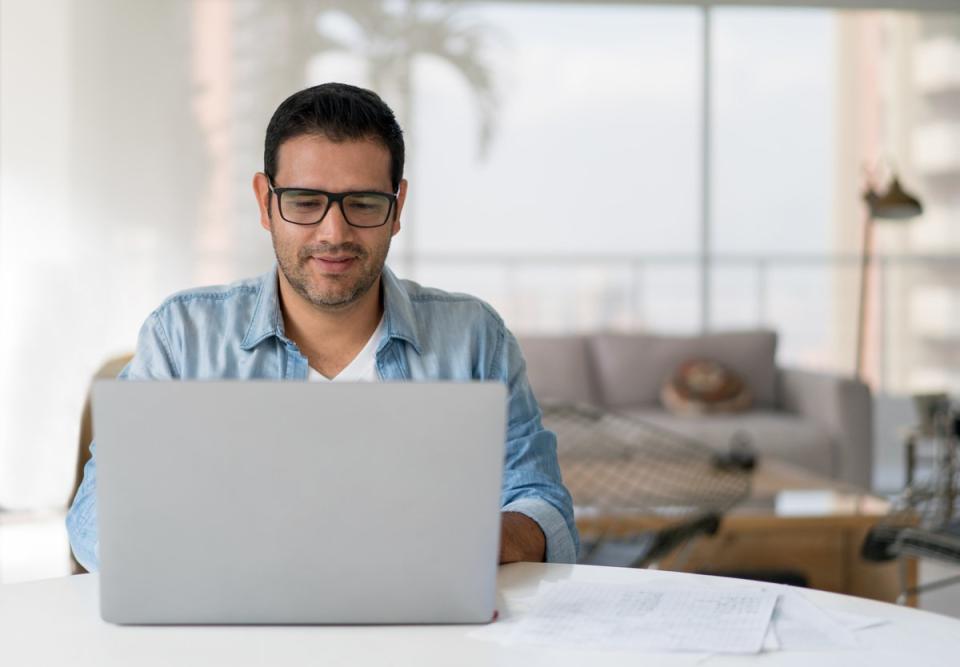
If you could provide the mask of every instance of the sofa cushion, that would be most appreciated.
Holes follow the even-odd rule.
[[[795,464],[829,477],[834,477],[837,473],[832,440],[824,430],[811,420],[784,412],[774,411],[752,411],[737,415],[715,415],[692,417],[677,416],[656,408],[627,410],[623,413],[630,416],[699,442],[718,451],[727,451],[734,436],[742,431],[760,458],[769,457]]]
[[[550,400],[598,405],[599,399],[590,362],[587,341],[583,336],[520,336],[518,340],[527,364],[527,376],[534,393],[538,400]]]
[[[598,334],[589,339],[591,357],[595,363],[596,381],[604,407],[616,409],[632,406],[658,405],[661,385],[679,365],[691,359],[710,359],[730,367],[743,378],[752,394],[756,406],[770,408],[776,406],[776,370],[775,359],[777,336],[774,331],[757,330],[751,331],[708,334],[690,337],[664,336],[648,334]]]

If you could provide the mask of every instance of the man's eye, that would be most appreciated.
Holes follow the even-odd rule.
[[[322,200],[316,199],[295,199],[291,202],[294,207],[300,208],[316,208],[322,206]]]
[[[355,196],[346,200],[351,209],[357,212],[365,212],[382,210],[385,207],[386,203],[382,198],[373,196]]]

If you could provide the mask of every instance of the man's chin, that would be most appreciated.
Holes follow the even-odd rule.
[[[344,277],[337,277],[332,280],[326,281],[321,285],[313,284],[308,292],[308,298],[316,307],[332,310],[346,309],[358,302],[368,290],[363,288],[356,279],[348,280]]]
[[[352,270],[341,273],[329,273],[321,271],[310,270],[306,267],[301,267],[290,280],[291,276],[287,275],[288,282],[299,295],[319,309],[326,310],[346,310],[361,300],[365,293],[376,284],[376,280],[371,281],[371,285],[365,285],[368,275],[361,271],[359,275]]]
[[[318,307],[332,310],[345,309],[356,303],[362,295],[355,290],[347,291],[337,291],[333,292],[328,290],[326,291],[311,291],[308,295],[310,302]]]

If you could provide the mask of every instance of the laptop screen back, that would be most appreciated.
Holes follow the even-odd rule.
[[[499,532],[499,498],[504,453],[506,389],[497,383],[389,383],[325,384],[257,381],[149,382],[102,381],[95,384],[93,406],[97,451],[101,578],[101,614],[105,620],[122,623],[456,623],[489,621],[493,613]]]

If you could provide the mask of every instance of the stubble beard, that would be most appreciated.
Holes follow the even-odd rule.
[[[317,308],[324,311],[338,311],[346,309],[355,303],[371,289],[381,275],[390,246],[391,236],[387,237],[385,242],[368,251],[358,244],[346,243],[335,246],[327,244],[310,245],[297,249],[287,246],[272,233],[274,247],[279,267],[287,281],[297,294]],[[315,283],[315,275],[309,267],[312,255],[320,253],[332,255],[345,254],[355,256],[361,270],[359,275],[327,274],[325,280],[336,285],[325,289]]]

